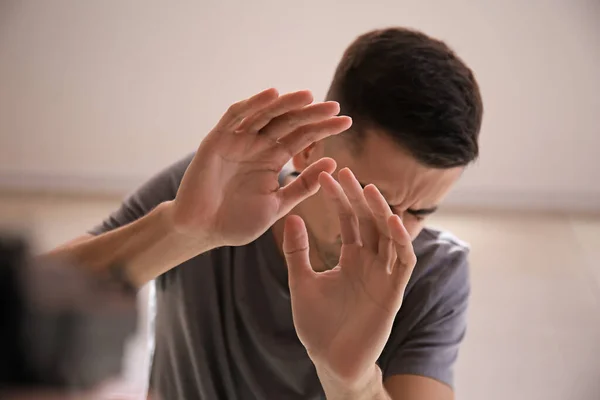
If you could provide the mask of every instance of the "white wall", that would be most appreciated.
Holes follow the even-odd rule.
[[[471,168],[451,200],[456,204],[481,206],[600,209],[599,157],[600,133],[600,4],[596,0],[500,1],[349,1],[315,0],[299,2],[279,1],[134,1],[0,0],[0,186],[116,191],[130,188],[153,172],[193,149],[230,103],[270,86],[286,90],[311,88],[318,99],[323,97],[341,52],[356,35],[373,28],[391,25],[413,26],[449,42],[475,70],[482,88],[486,109],[482,140],[482,160]]]

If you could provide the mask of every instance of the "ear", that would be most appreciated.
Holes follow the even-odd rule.
[[[322,140],[316,143],[312,143],[307,147],[293,157],[292,161],[294,169],[299,172],[303,171],[309,166],[324,156],[324,145]]]

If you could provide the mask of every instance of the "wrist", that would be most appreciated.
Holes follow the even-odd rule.
[[[347,375],[345,376],[341,374],[333,372],[323,366],[316,366],[316,370],[328,400],[373,400],[388,399],[387,395],[383,387],[382,373],[379,367],[375,363],[372,367],[360,374]]]
[[[189,247],[197,247],[200,253],[220,246],[213,235],[209,235],[209,228],[195,224],[191,227],[188,220],[177,211],[175,200],[163,202],[157,206],[156,210],[159,215],[159,220],[163,230],[166,235],[173,238],[181,243],[187,243]]]
[[[126,269],[125,273],[132,284],[137,287],[141,287],[142,285],[182,263],[205,252],[215,248],[210,236],[203,231],[195,230],[193,234],[180,230],[174,218],[175,210],[173,202],[165,202],[158,205],[152,212],[135,222],[125,227],[125,231],[121,231],[123,239],[120,243],[120,250],[114,257],[117,264],[124,265]]]

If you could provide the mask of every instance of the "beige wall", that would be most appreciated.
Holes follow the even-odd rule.
[[[449,42],[475,70],[481,84],[487,109],[482,138],[482,159],[467,175],[451,200],[456,204],[483,206],[600,209],[600,162],[597,157],[600,146],[600,5],[596,0],[500,1],[416,1],[378,0],[371,5],[365,1],[177,1],[70,1],[0,0],[0,186],[84,189],[111,191],[127,189],[164,165],[195,148],[201,138],[230,103],[271,85],[285,91],[309,87],[321,99],[342,50],[356,35],[371,28],[393,25],[414,26]]]

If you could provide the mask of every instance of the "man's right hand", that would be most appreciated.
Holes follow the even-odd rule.
[[[311,92],[305,91],[279,96],[276,90],[270,89],[232,106],[202,142],[186,171],[174,200],[159,204],[147,214],[124,226],[93,237],[82,237],[47,253],[47,257],[65,259],[101,276],[114,276],[138,287],[199,254],[221,246],[246,244],[257,238],[301,201],[318,190],[318,176],[323,171],[330,173],[337,167],[332,159],[321,159],[309,167],[292,183],[282,188],[278,185],[278,174],[286,162],[312,143],[347,129],[351,126],[351,118],[334,116],[339,112],[339,105],[334,102],[312,104]]]
[[[205,137],[186,171],[175,199],[169,205],[171,218],[177,232],[209,242],[212,247],[247,244],[261,235],[274,223],[304,199],[316,193],[319,187],[318,176],[323,171],[331,173],[335,170],[335,162],[328,158],[321,159],[302,172],[298,179],[281,189],[278,180],[279,172],[291,158],[311,144],[324,138],[347,130],[352,122],[349,117],[339,116],[339,103],[329,102],[312,104],[313,98],[309,91],[301,91],[280,96],[275,89],[270,89],[231,106],[211,132]]]

